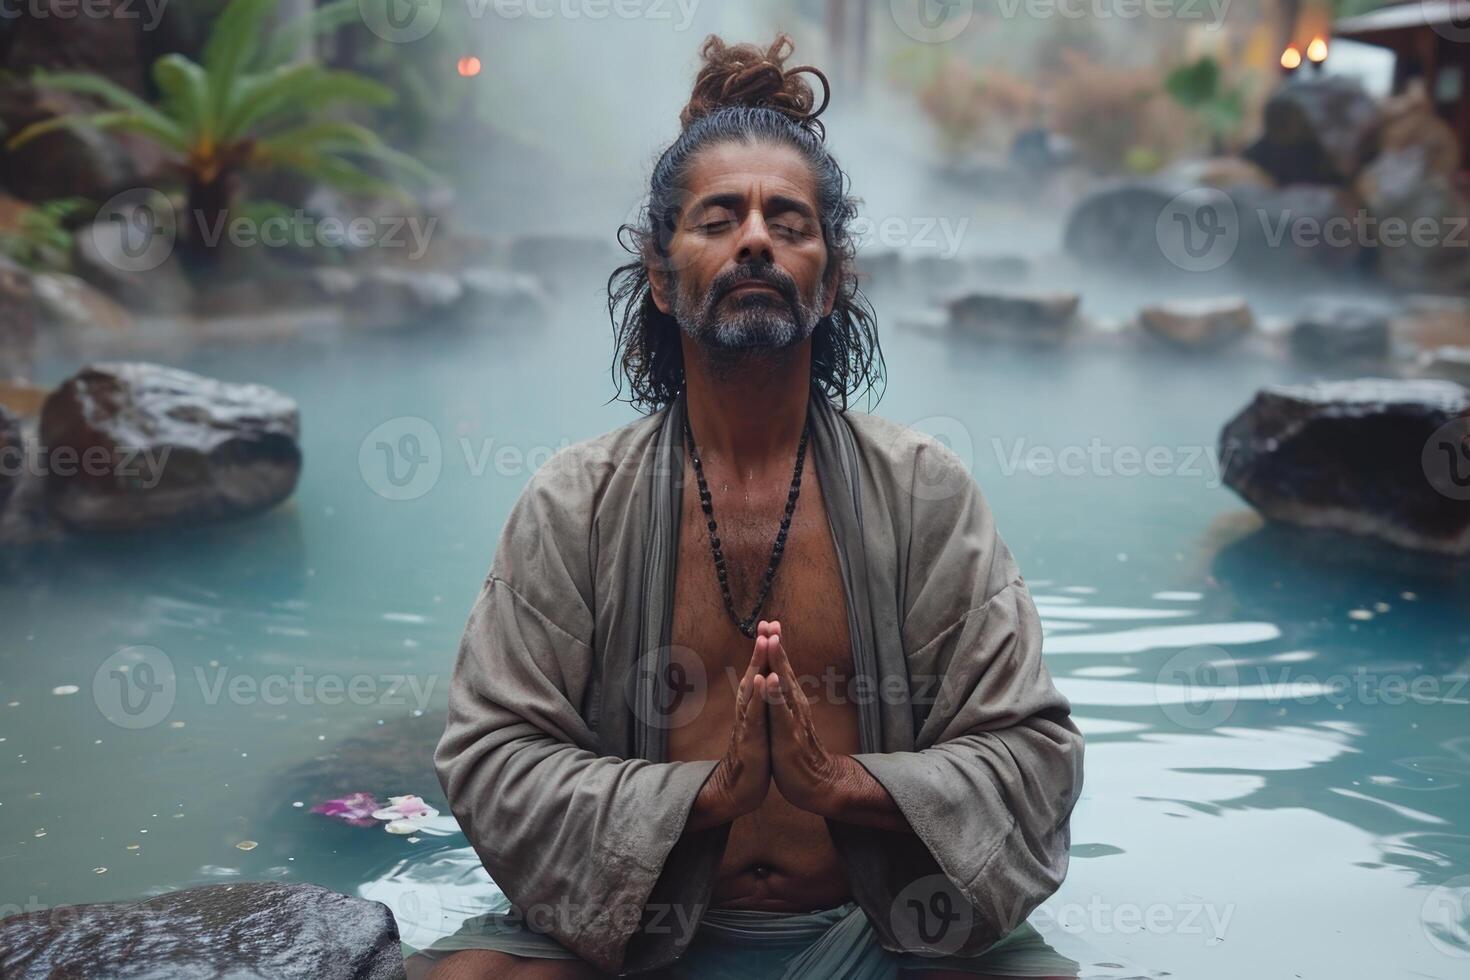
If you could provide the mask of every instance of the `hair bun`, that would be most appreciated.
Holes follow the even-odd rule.
[[[826,109],[830,96],[830,87],[824,74],[814,67],[805,65],[785,69],[784,63],[794,50],[794,42],[784,31],[764,50],[750,43],[727,45],[718,35],[710,35],[699,49],[704,63],[696,77],[690,99],[680,114],[681,127],[686,128],[696,120],[719,109],[732,106],[766,107],[781,113],[801,125],[811,128],[820,136],[825,132],[817,117]],[[820,79],[823,89],[822,103],[814,109],[815,97],[811,86],[801,76],[805,72]]]

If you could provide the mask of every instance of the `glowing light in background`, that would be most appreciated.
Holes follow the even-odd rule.
[[[1327,42],[1320,36],[1316,36],[1308,45],[1306,51],[1306,56],[1311,62],[1319,64],[1326,60],[1328,52],[1328,47]]]
[[[457,72],[462,77],[474,77],[480,73],[482,65],[479,58],[472,56],[466,56],[459,59],[457,63]]]
[[[1294,70],[1300,66],[1302,62],[1302,58],[1301,54],[1295,46],[1288,46],[1282,53],[1280,61],[1282,67],[1288,70]]]

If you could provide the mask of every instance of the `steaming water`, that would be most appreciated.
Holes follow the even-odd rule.
[[[1067,882],[1032,921],[1091,976],[1460,978],[1470,960],[1470,728],[1465,574],[1441,562],[1360,543],[1255,530],[1243,504],[1218,482],[1217,431],[1263,383],[1306,378],[1302,370],[1248,353],[1181,359],[1120,345],[1059,352],[986,347],[895,328],[918,298],[878,294],[892,380],[879,412],[944,437],[970,463],[1035,594],[1047,629],[1046,658],[1088,738],[1086,792],[1073,817],[1074,857]],[[458,331],[427,322],[395,334],[191,354],[180,365],[222,378],[267,382],[301,401],[306,468],[292,503],[254,521],[154,538],[74,543],[10,557],[0,589],[0,912],[136,897],[196,884],[261,879],[314,882],[388,902],[408,942],[424,944],[482,907],[494,888],[447,818],[409,839],[309,814],[312,804],[349,791],[440,796],[429,762],[457,642],[505,517],[531,469],[553,450],[633,418],[626,406],[608,405],[610,342],[591,276],[558,290],[547,322]],[[653,145],[669,136],[697,37],[714,28],[750,34],[751,21],[727,4],[678,37],[620,23],[522,24],[504,30],[486,80],[524,79],[565,42],[545,92],[505,101],[510,127],[533,133],[558,171],[487,172],[479,200],[500,229],[607,226],[625,217]],[[1056,208],[1018,199],[979,207],[960,191],[915,180],[925,150],[912,112],[872,125],[839,112],[832,131],[872,216],[970,218],[961,251],[1048,255],[1057,249]],[[1090,314],[1118,318],[1179,284],[1142,291],[1101,273],[1042,263],[1036,283],[1082,287]],[[405,490],[389,481],[379,442],[430,460]],[[118,704],[170,675],[177,685],[129,716]],[[1288,313],[1300,297],[1252,290],[1264,313]]]
[[[1096,976],[1163,970],[1182,977],[1461,975],[1469,952],[1461,904],[1470,867],[1465,580],[1427,558],[1282,534],[1241,535],[1243,505],[1219,483],[1209,450],[1220,426],[1261,383],[1298,377],[1292,368],[1253,357],[1174,359],[1130,350],[1014,351],[889,330],[890,385],[881,412],[945,437],[973,466],[1043,610],[1049,663],[1089,738],[1086,793],[1074,816],[1074,861],[1066,885],[1032,920]],[[197,354],[185,366],[229,379],[263,379],[301,399],[306,469],[293,503],[261,519],[190,534],[47,549],[14,563],[0,597],[0,895],[9,908],[128,898],[193,884],[256,879],[311,881],[388,901],[410,942],[423,943],[475,910],[493,888],[448,820],[412,841],[310,815],[310,805],[346,790],[438,797],[429,758],[458,637],[529,459],[632,418],[626,407],[604,405],[610,345],[590,292],[567,292],[547,324],[454,332],[431,324],[342,346],[308,343]],[[365,439],[387,420],[422,417],[442,441],[438,481],[414,500],[387,500],[383,465]],[[117,706],[108,657],[139,644],[166,654],[178,684],[167,711],[139,729],[109,723],[98,706]],[[1125,475],[1127,449],[1155,452],[1152,475]],[[1066,447],[1080,447],[1104,462],[1077,467]],[[352,699],[320,678],[364,685]],[[389,690],[397,674],[420,685]]]

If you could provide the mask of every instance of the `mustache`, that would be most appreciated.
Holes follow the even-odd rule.
[[[797,289],[793,279],[772,265],[766,264],[749,264],[738,267],[716,277],[711,286],[710,292],[712,303],[716,303],[739,285],[753,281],[768,285],[777,290],[789,304],[796,305]]]

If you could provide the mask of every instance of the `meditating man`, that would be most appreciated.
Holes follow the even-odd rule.
[[[980,491],[957,458],[934,439],[848,408],[849,396],[882,382],[882,363],[870,310],[857,287],[851,226],[856,208],[818,120],[809,67],[784,67],[792,46],[784,35],[766,50],[709,39],[680,134],[658,160],[641,222],[631,228],[638,258],[610,280],[621,371],[646,418],[562,452],[538,469],[510,516],[463,639],[436,759],[454,816],[507,900],[409,961],[415,975],[437,979],[650,975],[795,978],[1076,975],[1024,920],[1061,883],[1068,863],[1069,818],[1081,786],[1083,742],[1042,661],[1040,621]]]

